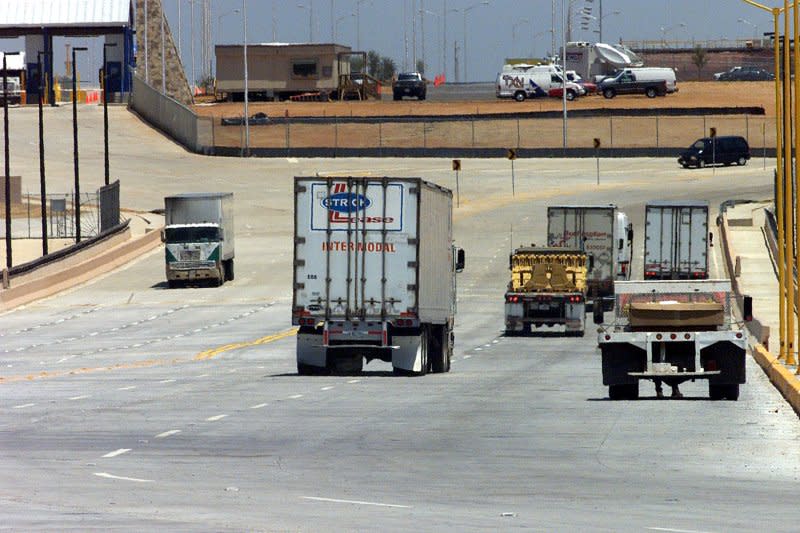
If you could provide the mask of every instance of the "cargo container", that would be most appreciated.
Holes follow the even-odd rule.
[[[644,252],[644,278],[655,280],[704,279],[709,278],[709,264],[708,249],[711,243],[708,224],[709,210],[707,201],[653,201],[646,204]]]

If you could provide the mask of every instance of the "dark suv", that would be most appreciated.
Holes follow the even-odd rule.
[[[719,81],[770,81],[775,79],[775,76],[770,72],[758,67],[752,66],[745,66],[741,67],[733,67],[728,71],[718,74],[715,78]]]
[[[400,100],[404,96],[416,97],[419,100],[426,100],[426,81],[420,73],[416,72],[409,73],[400,73],[393,84],[393,100]]]
[[[710,165],[723,165],[728,166],[735,163],[741,166],[745,165],[751,156],[749,146],[746,140],[740,136],[723,136],[719,137],[708,137],[699,139],[678,157],[678,163],[685,168],[692,166],[700,168]]]

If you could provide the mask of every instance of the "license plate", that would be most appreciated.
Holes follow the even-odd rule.
[[[186,251],[181,251],[181,260],[186,261],[199,260],[200,256],[199,250],[190,250]]]
[[[404,92],[409,93],[410,91],[409,87],[408,89],[407,87],[405,90],[404,88]]]
[[[548,310],[550,309],[550,305],[548,304],[539,304],[538,309],[541,310]]]

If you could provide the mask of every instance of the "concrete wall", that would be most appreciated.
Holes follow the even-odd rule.
[[[191,105],[193,99],[186,76],[185,71],[177,51],[168,22],[163,16],[162,5],[162,0],[136,0],[136,17],[137,63],[136,74],[147,81],[150,85],[161,91],[162,85],[162,41],[166,66],[166,94],[185,105]],[[162,17],[164,31],[162,40]]]

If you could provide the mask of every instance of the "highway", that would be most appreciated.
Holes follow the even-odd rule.
[[[359,376],[297,377],[291,324],[292,176],[301,175],[419,176],[456,189],[449,159],[246,160],[197,156],[178,148],[120,108],[114,108],[111,168],[122,183],[122,204],[143,212],[163,206],[163,195],[200,190],[232,190],[236,196],[237,279],[220,288],[166,289],[161,249],[80,287],[0,316],[0,529],[27,531],[61,530],[168,531],[511,531],[671,531],[675,532],[796,531],[800,513],[793,499],[800,469],[793,447],[800,437],[800,421],[751,359],[739,402],[709,402],[705,382],[683,385],[684,400],[657,400],[649,383],[641,384],[641,401],[610,402],[601,381],[600,360],[592,330],[583,338],[501,336],[508,255],[512,245],[544,241],[546,205],[614,202],[631,217],[635,230],[634,278],[641,278],[643,204],[652,199],[705,199],[715,206],[727,199],[762,199],[770,196],[772,170],[754,159],[748,166],[684,171],[673,159],[618,159],[601,161],[600,185],[596,185],[595,160],[516,160],[516,196],[512,196],[508,160],[464,160],[459,185],[461,206],[455,210],[455,237],[467,254],[467,269],[460,275],[455,357],[451,373],[413,378],[394,377],[388,364],[373,360]],[[71,177],[69,108],[49,110],[52,188],[68,187]],[[12,164],[29,181],[39,177],[35,150],[26,149],[36,110],[20,109],[11,115],[16,132]],[[85,191],[102,181],[100,129],[85,128]],[[719,249],[715,247],[711,271],[724,275]],[[86,122],[99,119],[95,109],[82,108]]]

